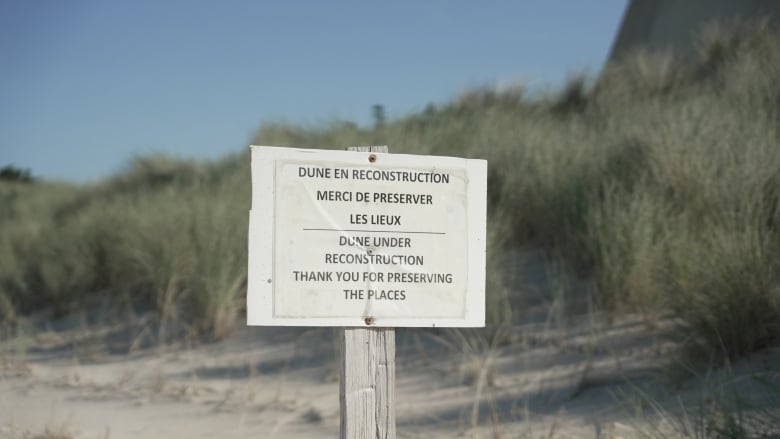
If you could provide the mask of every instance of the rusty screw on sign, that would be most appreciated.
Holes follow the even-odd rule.
[[[370,154],[368,158],[368,160],[370,163],[374,163],[375,162],[377,157],[376,156],[375,154]]]
[[[374,325],[375,321],[375,318],[370,316],[364,318],[364,320],[366,325],[369,326]]]

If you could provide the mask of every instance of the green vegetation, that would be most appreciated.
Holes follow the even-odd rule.
[[[0,224],[3,231],[0,243],[0,312],[5,320],[13,320],[17,314],[50,307],[55,314],[64,314],[99,299],[108,301],[113,312],[119,313],[129,308],[157,310],[161,338],[165,339],[165,329],[172,323],[193,333],[210,333],[217,337],[225,335],[233,326],[242,303],[246,277],[246,238],[249,191],[248,163],[237,157],[206,165],[175,160],[165,157],[136,159],[124,173],[97,185],[82,188],[58,184],[41,183],[31,184],[3,183],[0,190],[3,207]]]
[[[704,359],[722,361],[780,343],[780,47],[780,36],[761,23],[703,32],[698,52],[680,59],[671,54],[638,53],[607,69],[593,87],[577,77],[559,94],[530,100],[521,89],[471,91],[442,106],[428,105],[424,111],[393,121],[382,120],[366,130],[344,121],[310,129],[284,124],[262,125],[253,143],[266,145],[338,148],[351,145],[388,144],[392,152],[477,157],[489,160],[489,245],[488,314],[492,323],[512,320],[509,293],[501,283],[502,250],[511,245],[536,245],[562,255],[570,265],[596,279],[596,304],[612,314],[639,312],[651,319],[672,310],[688,330],[686,343]],[[124,173],[98,184],[82,187],[40,182],[0,181],[0,317],[8,321],[48,304],[61,314],[90,300],[107,299],[117,308],[146,306],[156,310],[161,328],[172,322],[198,333],[226,334],[239,318],[244,296],[249,173],[246,153],[205,165],[158,157],[135,160]]]
[[[7,165],[0,169],[0,180],[14,181],[23,182],[31,182],[35,180],[28,169],[20,169],[15,167],[11,165]]]
[[[740,377],[738,380],[731,376],[732,371],[727,369],[718,375],[715,383],[710,380],[709,385],[701,389],[699,395],[695,395],[684,401],[680,400],[676,409],[665,408],[655,400],[646,395],[640,395],[639,400],[635,401],[636,437],[647,439],[772,439],[780,437],[778,430],[780,423],[780,415],[775,408],[780,400],[780,388],[771,380],[761,374]]]

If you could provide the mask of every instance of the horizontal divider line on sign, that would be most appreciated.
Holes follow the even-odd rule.
[[[345,229],[323,228],[303,228],[304,231],[323,231],[346,232],[355,232],[378,233],[388,233],[411,234],[425,234],[440,235],[444,235],[447,233],[445,232],[415,231],[406,231],[384,230],[373,230],[351,229]]]

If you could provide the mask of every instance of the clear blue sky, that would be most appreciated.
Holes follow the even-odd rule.
[[[8,164],[31,169],[36,176],[84,182],[111,175],[136,155],[162,152],[188,158],[214,158],[246,147],[260,124],[267,121],[285,121],[314,126],[340,119],[369,124],[372,104],[382,103],[391,119],[423,108],[428,102],[442,103],[473,86],[523,82],[536,89],[558,87],[570,74],[585,71],[596,74],[605,60],[626,5],[626,0],[430,1],[337,1],[33,0],[0,0],[0,167]]]

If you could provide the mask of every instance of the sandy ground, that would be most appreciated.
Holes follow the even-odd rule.
[[[139,438],[204,437],[305,438],[338,437],[339,420],[337,328],[242,328],[225,340],[213,343],[179,341],[159,347],[144,320],[110,325],[83,316],[56,322],[41,322],[2,342],[0,361],[0,438]],[[514,324],[489,337],[486,330],[397,330],[396,410],[398,438],[502,437],[583,438],[637,437],[637,431],[647,431],[645,424],[673,426],[675,417],[701,405],[701,388],[711,388],[721,374],[716,373],[670,384],[668,362],[677,347],[667,336],[673,322],[661,319],[650,326],[638,316],[610,322],[598,314],[586,312],[559,313],[558,299],[539,267],[524,262],[525,285],[543,286],[523,291],[522,313]],[[727,381],[755,396],[753,375],[778,379],[780,353],[767,350],[732,366]],[[777,395],[763,404],[771,409],[780,399]]]

